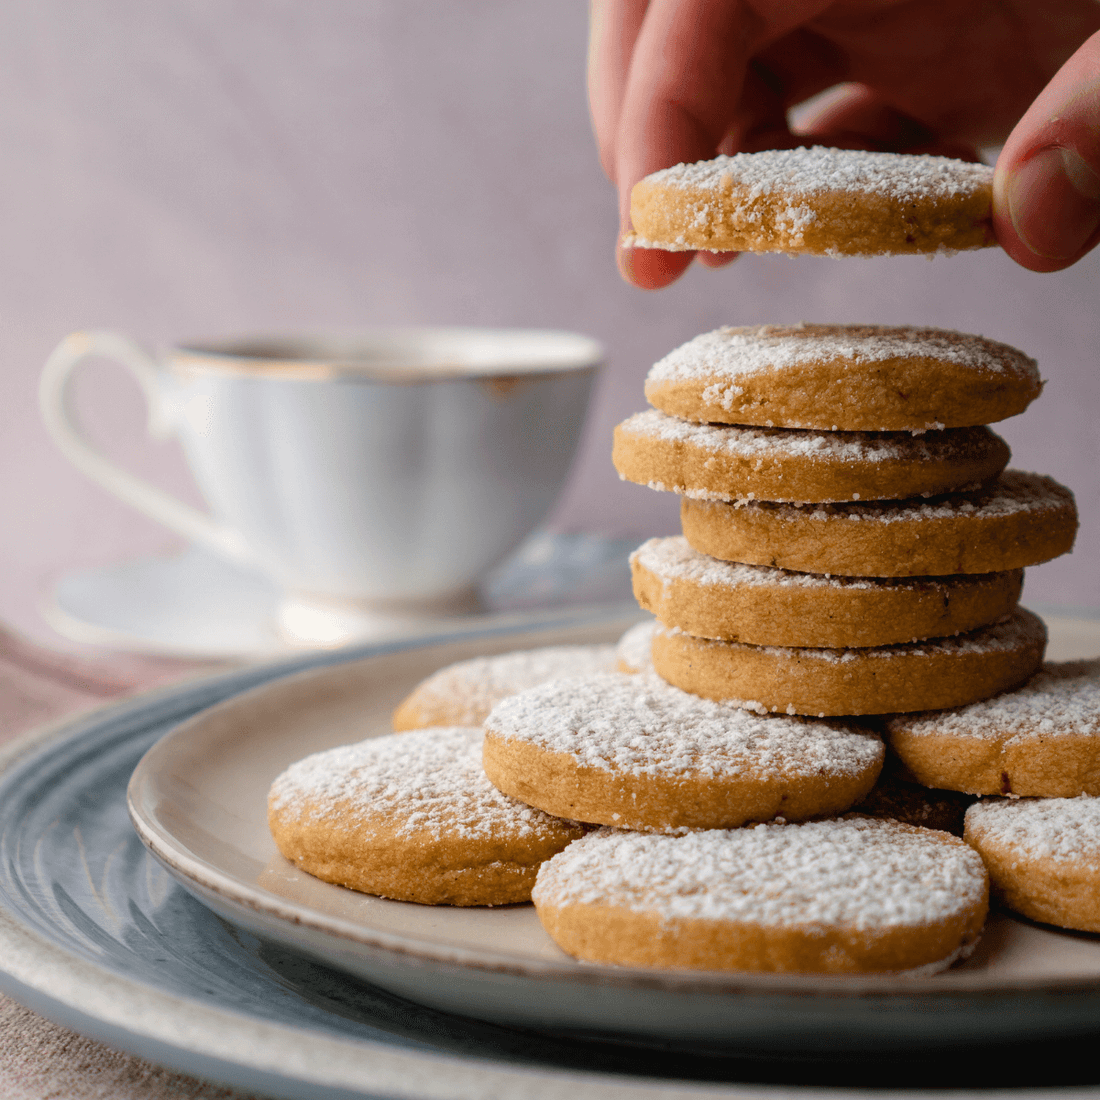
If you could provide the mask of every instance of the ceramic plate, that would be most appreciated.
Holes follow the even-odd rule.
[[[227,920],[394,993],[440,1010],[509,1025],[650,1041],[700,1043],[755,1054],[774,1054],[794,1044],[803,1052],[909,1049],[951,1037],[961,1043],[1091,1028],[1100,1009],[1100,937],[1064,933],[998,915],[991,920],[978,951],[965,965],[931,979],[658,972],[576,963],[549,941],[530,906],[477,909],[433,908],[369,897],[321,882],[301,872],[278,855],[266,827],[266,794],[271,780],[291,762],[310,752],[388,732],[391,709],[421,678],[446,663],[524,645],[605,640],[616,637],[623,624],[608,624],[525,637],[482,638],[417,647],[290,677],[225,702],[185,724],[155,746],[138,766],[130,785],[130,813],[145,844],[185,887]],[[1052,621],[1052,656],[1100,652],[1100,623]]]

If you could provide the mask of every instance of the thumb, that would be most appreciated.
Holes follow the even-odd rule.
[[[998,241],[1009,255],[1024,267],[1041,272],[1057,271],[1073,264],[1100,241],[1100,32],[1088,39],[1060,69],[1014,128],[998,159],[994,179],[993,219]]]

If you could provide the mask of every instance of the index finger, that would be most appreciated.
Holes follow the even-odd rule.
[[[591,0],[590,7],[587,70],[587,85],[590,114],[602,166],[609,179],[615,183],[615,143],[634,45],[641,28],[649,0]]]
[[[753,6],[744,0],[651,0],[635,42],[614,147],[614,178],[619,190],[621,231],[630,232],[630,192],[636,182],[659,168],[713,158],[724,143],[732,149],[739,148],[744,132],[753,125],[752,108],[744,100],[750,61],[763,45],[784,35],[828,6],[829,0],[799,0]],[[669,284],[689,265],[692,254],[633,249],[627,255],[620,251],[620,267],[631,281],[650,288]]]

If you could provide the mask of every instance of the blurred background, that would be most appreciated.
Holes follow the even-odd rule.
[[[116,327],[154,345],[181,338],[263,330],[426,323],[567,328],[603,340],[610,356],[570,483],[551,518],[552,529],[637,539],[678,530],[676,499],[619,481],[609,461],[612,426],[644,405],[642,382],[651,363],[691,336],[719,325],[806,320],[929,324],[983,334],[1015,345],[1039,359],[1047,390],[1028,412],[997,427],[1014,450],[1013,465],[1050,474],[1074,489],[1083,521],[1074,554],[1029,572],[1025,600],[1067,607],[1100,609],[1100,409],[1098,253],[1062,274],[1032,275],[994,249],[947,259],[844,260],[747,256],[721,271],[693,270],[672,289],[648,294],[621,283],[614,266],[615,200],[598,164],[585,102],[586,5],[577,0],[475,0],[411,4],[397,0],[157,0],[40,0],[0,6],[0,354],[0,556],[0,619],[39,639],[52,638],[36,610],[42,591],[66,571],[175,549],[176,538],[82,478],[55,449],[38,419],[35,385],[44,360],[61,336],[76,328]],[[79,404],[89,429],[120,460],[193,502],[198,499],[177,448],[145,441],[143,399],[121,367],[90,366],[79,381]]]

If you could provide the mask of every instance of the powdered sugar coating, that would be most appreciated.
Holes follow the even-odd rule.
[[[627,630],[619,640],[616,647],[618,671],[652,672],[651,643],[656,624],[655,620],[650,619],[639,623]]]
[[[427,710],[433,702],[444,706],[450,722],[460,726],[480,724],[496,702],[512,694],[552,679],[591,672],[612,671],[616,668],[616,649],[613,644],[599,645],[562,645],[474,658],[447,666],[428,677],[417,687],[407,703],[415,698],[421,708]]]
[[[630,555],[630,561],[639,565],[668,584],[677,581],[684,581],[703,586],[727,588],[748,586],[755,587],[789,587],[839,590],[905,589],[918,590],[941,589],[946,593],[958,585],[983,582],[983,575],[963,575],[947,578],[888,578],[844,576],[797,572],[769,566],[745,564],[721,560],[695,550],[682,535],[649,539]]]
[[[655,912],[663,919],[734,921],[789,928],[841,927],[863,931],[922,926],[949,919],[983,904],[987,880],[980,856],[968,846],[943,834],[884,820],[854,817],[844,819],[790,824],[764,824],[744,829],[699,831],[680,836],[632,833],[603,828],[574,843],[541,866],[532,897],[538,906],[612,905],[640,912]]]
[[[628,234],[623,247],[811,253],[831,256],[949,252],[992,245],[992,170],[985,166],[939,157],[890,154],[816,146],[722,156],[710,161],[677,165],[645,177],[631,190],[630,213],[636,234]]]
[[[683,163],[651,174],[646,180],[666,185],[712,190],[718,195],[730,179],[737,188],[749,190],[751,196],[780,193],[797,202],[798,198],[830,192],[844,192],[853,195],[873,193],[886,195],[902,202],[917,199],[952,199],[990,188],[994,169],[986,165],[930,155],[896,154],[815,146],[718,156],[710,161]],[[795,219],[801,216],[796,206],[789,216]]]
[[[618,426],[626,434],[676,444],[686,444],[720,455],[748,458],[823,460],[840,463],[945,462],[973,454],[993,433],[985,428],[959,428],[918,435],[907,432],[820,431],[810,429],[751,427],[732,425],[701,424],[675,417],[656,409],[649,409],[634,415]]]
[[[1100,866],[1100,798],[1081,796],[1073,798],[1050,798],[995,800],[978,802],[966,811],[966,826],[968,837],[972,834],[977,842],[1009,847],[1025,859],[1041,859],[1076,864],[1083,861],[1095,868]]]
[[[817,146],[790,150],[770,150],[719,157],[709,161],[679,165],[651,174],[638,184],[631,195],[631,218],[640,231],[626,246],[678,249],[736,247],[750,250],[866,254],[884,251],[922,251],[981,246],[991,243],[988,225],[992,193],[992,169],[941,157],[888,154]]]
[[[304,820],[311,823],[345,820],[350,816],[383,822],[400,836],[426,831],[434,837],[468,838],[542,836],[560,827],[559,820],[501,793],[486,778],[482,765],[482,729],[467,727],[432,727],[404,733],[387,735],[313,754],[290,766],[273,782],[268,801],[274,811],[305,814]]]
[[[1065,662],[1047,662],[1024,686],[983,701],[954,709],[891,719],[888,728],[919,736],[948,734],[966,738],[990,739],[1039,737],[1048,738],[1069,735],[1100,736],[1100,658]]]
[[[957,635],[889,645],[858,648],[815,648],[755,646],[744,643],[695,638],[694,642],[702,648],[747,649],[804,665],[819,662],[823,664],[840,664],[902,658],[920,658],[940,655],[946,657],[1009,652],[1046,644],[1046,628],[1037,615],[1019,607],[1013,615],[999,622]],[[678,627],[658,625],[654,637],[684,635]]]
[[[1030,512],[1075,510],[1073,493],[1050,477],[1017,470],[1006,470],[996,480],[977,490],[952,493],[928,499],[804,505],[758,501],[731,502],[734,507],[767,510],[780,520],[798,522],[808,519],[820,521],[865,521],[885,524],[929,520],[971,518],[977,521]],[[718,504],[726,508],[732,504]]]
[[[1008,373],[1036,387],[1040,382],[1037,362],[1010,346],[979,336],[932,328],[903,326],[797,324],[725,327],[698,336],[672,351],[653,366],[647,376],[647,383],[702,380],[712,382],[703,392],[703,401],[732,409],[740,392],[734,384],[739,377],[763,371],[843,363],[864,364],[894,360],[929,359],[980,375]]]
[[[882,761],[883,747],[877,735],[852,725],[783,716],[757,716],[737,707],[704,699],[670,686],[654,674],[602,674],[550,682],[506,699],[493,708],[485,727],[496,738],[521,740],[546,752],[569,754],[582,766],[636,776],[693,776],[714,777],[771,774],[787,777],[860,774]]]

